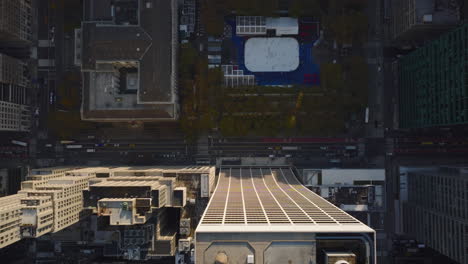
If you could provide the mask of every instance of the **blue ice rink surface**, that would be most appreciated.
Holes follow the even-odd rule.
[[[235,21],[228,20],[227,23],[233,28],[231,39],[237,49],[237,56],[238,60],[237,62],[240,70],[243,70],[245,75],[255,75],[256,81],[258,85],[320,85],[320,72],[319,65],[313,60],[312,48],[316,39],[304,42],[297,38],[299,42],[299,55],[300,61],[299,66],[296,70],[289,72],[250,72],[245,66],[244,54],[245,54],[244,48],[246,40],[252,37],[238,36],[235,32]]]

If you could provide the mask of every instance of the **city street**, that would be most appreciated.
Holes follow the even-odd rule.
[[[126,164],[130,165],[171,164],[177,164],[194,163],[190,159],[194,150],[192,146],[187,144],[184,140],[178,139],[165,139],[160,141],[134,140],[112,140],[90,139],[85,139],[81,140],[70,140],[59,142],[52,144],[43,142],[42,152],[38,154],[45,159],[58,159],[63,158],[66,164],[85,164],[92,162],[96,165],[121,165]]]

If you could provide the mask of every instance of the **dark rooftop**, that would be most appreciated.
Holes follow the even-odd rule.
[[[116,111],[112,110],[96,109],[89,105],[91,101],[84,97],[94,95],[89,90],[95,88],[89,80],[89,76],[85,77],[84,84],[83,117],[86,118],[86,111],[93,111],[97,118],[106,118],[106,112],[113,111],[112,117],[119,118],[118,116],[126,117],[145,118],[173,118],[174,111],[167,113],[162,109],[168,109],[169,104],[175,104],[173,76],[177,73],[173,72],[172,62],[173,52],[172,48],[173,40],[173,29],[172,4],[174,0],[148,0],[138,2],[143,3],[139,8],[139,25],[117,25],[115,18],[103,23],[97,22],[108,16],[112,1],[107,0],[97,1],[85,0],[84,7],[86,21],[82,25],[82,69],[85,73],[96,71],[97,63],[114,62],[118,61],[127,62],[134,61],[138,62],[139,87],[138,92],[138,106],[135,111],[129,110]],[[142,113],[143,109],[152,110],[147,113]],[[155,104],[163,104],[159,107]]]
[[[98,0],[100,1],[92,0],[85,0],[84,3],[84,20],[87,21],[108,21],[112,20],[111,8],[112,0]]]
[[[94,23],[84,23],[82,36],[83,40],[83,53],[82,70],[95,70],[96,66],[96,61],[113,61],[117,60],[128,61],[135,61],[140,60],[151,47],[152,40],[146,32],[142,28],[134,26],[119,26],[97,25]]]

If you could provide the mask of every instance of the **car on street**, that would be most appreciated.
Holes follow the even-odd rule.
[[[50,104],[54,104],[56,97],[55,99],[55,95],[54,91],[51,91],[49,95],[49,102]]]

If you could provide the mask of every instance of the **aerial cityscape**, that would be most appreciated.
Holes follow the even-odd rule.
[[[468,264],[468,2],[461,0],[0,0],[0,264],[52,263],[265,264]]]

